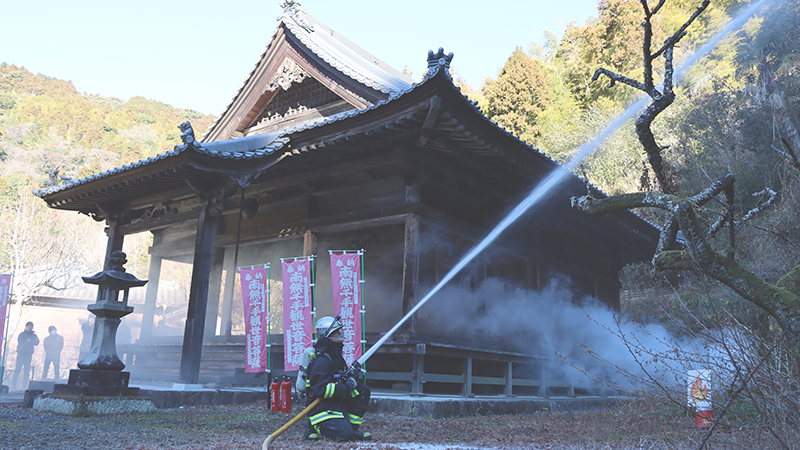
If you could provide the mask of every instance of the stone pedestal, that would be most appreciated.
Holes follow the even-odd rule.
[[[77,416],[104,415],[126,413],[145,413],[155,411],[156,407],[149,397],[117,397],[65,395],[55,394],[44,394],[36,398],[33,402],[33,409]]]
[[[91,396],[135,396],[139,395],[139,388],[128,387],[130,376],[130,372],[120,372],[101,370],[86,370],[82,369],[78,370],[72,369],[70,373],[68,384],[56,384],[53,388],[53,393],[57,394]]]

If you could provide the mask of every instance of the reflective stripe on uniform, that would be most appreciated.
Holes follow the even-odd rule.
[[[361,425],[363,421],[363,417],[352,414],[348,414],[350,423],[354,425]]]
[[[358,396],[360,394],[358,390],[353,390],[351,393],[351,397],[354,398]]]
[[[342,412],[334,411],[323,411],[310,417],[309,419],[312,425],[315,426],[320,423],[326,420],[333,419],[344,419],[344,416]],[[352,424],[352,417],[351,422]]]
[[[334,397],[336,385],[335,383],[328,383],[326,387],[325,392],[323,398],[326,399]]]

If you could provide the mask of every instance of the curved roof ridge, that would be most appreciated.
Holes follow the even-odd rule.
[[[405,89],[411,84],[411,80],[401,73],[332,29],[310,14],[296,3],[290,3],[278,17],[279,23],[283,23],[301,43],[324,61],[345,75],[360,83],[383,93],[388,94]]]
[[[295,1],[287,1],[284,5],[284,9],[276,18],[278,25],[273,32],[266,47],[257,60],[249,74],[218,117],[202,135],[201,142],[217,127],[221,119],[227,115],[243,91],[253,78],[271,47],[282,25],[314,54],[331,66],[353,80],[374,90],[391,95],[409,88],[413,82],[410,78],[347,39],[310,14]]]
[[[222,112],[202,135],[200,141],[202,142],[211,131],[215,129],[221,119],[228,113],[238,97],[239,97],[244,89],[253,77],[268,51],[269,51],[280,27],[277,27],[270,38],[266,47],[257,60],[252,69],[234,95],[232,96],[227,105]]]

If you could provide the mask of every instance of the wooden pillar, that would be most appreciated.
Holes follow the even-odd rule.
[[[401,316],[403,317],[412,309],[416,306],[418,299],[419,265],[419,249],[420,215],[411,213],[406,216],[405,224],[404,239],[403,271]],[[406,187],[406,203],[410,205],[419,203],[419,191],[418,184],[416,182]],[[414,334],[416,331],[416,317],[414,314],[403,327],[405,331]]]
[[[401,316],[405,316],[408,312],[416,306],[418,299],[419,263],[419,243],[420,217],[416,214],[409,214],[406,216],[405,227],[403,269],[402,300],[402,305]],[[412,315],[408,322],[404,326],[406,332],[416,333],[416,315]]]
[[[426,352],[426,348],[425,344],[416,344],[416,350],[413,356],[412,371],[411,375],[412,379],[411,396],[420,396],[423,394],[424,374],[424,356]]]
[[[549,397],[548,390],[548,379],[546,366],[544,363],[541,367],[540,378],[540,382],[538,390],[538,396],[543,397]]]
[[[304,235],[303,252],[303,256],[311,256],[317,254],[317,239],[315,235],[310,231],[306,231]]]
[[[179,383],[188,384],[198,384],[202,352],[205,320],[207,306],[215,229],[216,227],[215,209],[212,202],[208,201],[199,214],[188,308],[182,350],[179,378]]]
[[[467,357],[463,363],[462,372],[464,380],[462,388],[462,396],[473,397],[475,396],[472,392],[472,374],[473,360],[471,357]]]
[[[211,270],[209,280],[208,299],[208,303],[205,324],[205,335],[211,337],[216,336],[217,330],[217,323],[219,315],[220,298],[223,268],[224,248],[216,248],[213,250]]]
[[[108,270],[111,266],[111,254],[116,251],[122,251],[124,240],[124,236],[119,231],[115,222],[110,222],[108,227],[105,229],[108,238],[106,250],[105,252],[103,270]],[[102,290],[98,288],[96,300],[101,301]],[[97,328],[97,322],[95,322],[95,328]]]
[[[156,309],[158,288],[159,286],[162,258],[158,256],[151,255],[148,276],[148,283],[146,286],[145,302],[143,312],[141,332],[140,339],[151,337],[153,332],[155,309]]]
[[[513,363],[509,361],[506,365],[504,369],[505,386],[503,395],[507,397],[513,397]]]
[[[570,373],[568,382],[569,380],[568,396],[571,397],[576,397],[575,390],[574,374]]]
[[[112,222],[106,229],[106,233],[108,237],[106,250],[104,258],[104,263],[103,270],[108,270],[110,267],[111,254],[116,251],[123,251],[124,236],[119,231],[116,223]]]
[[[234,258],[235,256],[235,249],[231,248],[226,248],[224,252],[223,265],[223,269],[226,274],[225,284],[223,294],[222,316],[221,319],[222,324],[220,332],[225,338],[226,342],[230,338],[232,330],[232,317],[233,297],[235,288],[236,276],[236,270]]]

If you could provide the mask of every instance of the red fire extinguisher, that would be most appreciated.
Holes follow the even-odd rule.
[[[292,383],[288,377],[285,377],[282,382],[280,386],[280,396],[279,394],[280,411],[284,413],[291,413],[291,402],[292,404],[291,395]]]
[[[270,385],[270,406],[271,404],[270,412],[277,412],[280,410],[279,399],[280,384],[278,380],[274,380]]]

